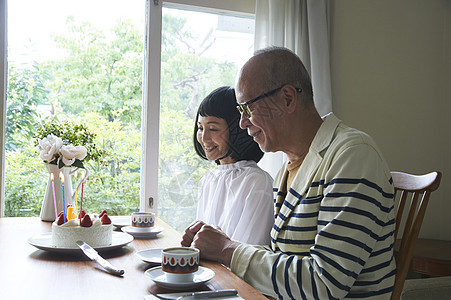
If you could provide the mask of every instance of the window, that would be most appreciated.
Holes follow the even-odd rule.
[[[138,209],[140,189],[142,90],[142,73],[144,46],[145,0],[126,1],[113,0],[79,1],[73,2],[53,0],[32,1],[28,0],[18,0],[8,2],[8,79],[5,142],[6,155],[4,216],[39,216],[48,178],[48,173],[37,153],[34,135],[40,126],[51,118],[86,125],[90,131],[97,135],[96,145],[105,151],[103,163],[89,162],[83,164],[90,171],[84,186],[83,208],[90,212],[100,212],[106,208],[111,215],[127,215]],[[78,183],[85,172],[78,172]],[[75,173],[71,175],[73,184],[76,180]],[[77,200],[82,199],[79,191]]]
[[[166,3],[155,6],[154,1],[135,0],[126,2],[106,0],[78,1],[65,8],[62,1],[48,0],[36,2],[31,0],[20,0],[8,2],[8,91],[6,127],[4,206],[4,216],[38,216],[47,180],[46,171],[36,152],[32,137],[39,123],[52,116],[84,123],[97,134],[99,145],[108,151],[106,164],[89,163],[90,174],[84,186],[83,208],[93,212],[106,208],[113,214],[126,215],[137,210],[158,210],[158,215],[180,231],[194,219],[197,202],[197,184],[202,175],[215,165],[197,158],[192,146],[194,117],[199,103],[214,88],[225,85],[233,85],[238,68],[253,52],[253,18],[249,16]],[[38,18],[37,22],[24,14],[24,7]]]
[[[171,7],[162,7],[162,32],[160,106],[160,137],[158,191],[158,214],[178,230],[182,230],[195,219],[198,194],[198,182],[207,171],[215,167],[215,163],[205,161],[198,157],[193,148],[193,129],[197,108],[203,98],[216,88],[222,86],[233,86],[238,69],[253,52],[253,18],[242,17],[205,11],[196,11]]]

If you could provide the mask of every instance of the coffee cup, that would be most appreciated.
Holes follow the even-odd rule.
[[[133,213],[132,214],[132,226],[135,230],[140,231],[149,231],[155,224],[155,214],[151,212],[135,212]]]
[[[200,252],[198,249],[189,247],[174,247],[170,248],[162,249],[162,271],[165,273],[167,281],[172,283],[191,282],[194,277],[194,273],[198,270],[199,264],[199,256]]]

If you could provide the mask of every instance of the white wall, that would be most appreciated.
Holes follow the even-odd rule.
[[[451,129],[449,112],[451,108],[451,0],[340,0],[331,2],[331,55],[333,102],[334,112],[347,124],[367,132],[375,139],[383,152],[392,170],[400,170],[418,174],[438,170],[444,172],[439,190],[433,193],[427,211],[420,236],[425,237],[451,240],[451,199],[445,196],[451,193],[451,161],[448,154],[451,153]]]

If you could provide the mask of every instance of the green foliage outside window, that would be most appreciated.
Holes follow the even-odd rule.
[[[128,215],[139,208],[140,182],[142,83],[143,49],[141,33],[128,21],[119,21],[108,39],[105,34],[87,23],[80,24],[71,18],[67,20],[68,34],[54,37],[59,47],[67,52],[68,56],[61,60],[56,59],[24,66],[9,63],[9,82],[7,104],[5,206],[5,216],[38,216],[46,185],[48,174],[35,148],[33,133],[47,120],[45,116],[35,112],[37,105],[48,105],[51,109],[52,118],[83,123],[96,135],[96,145],[104,154],[105,166],[92,160],[85,164],[91,173],[84,186],[83,207],[90,213],[107,209],[110,215]],[[171,225],[181,231],[192,221],[197,205],[197,184],[200,179],[214,164],[201,160],[195,153],[192,145],[194,114],[200,101],[211,91],[221,85],[232,85],[238,68],[233,63],[216,61],[198,54],[203,50],[193,48],[193,38],[185,28],[185,20],[165,15],[163,21],[164,31],[162,45],[159,180],[159,200],[158,215],[164,219],[172,219]]]

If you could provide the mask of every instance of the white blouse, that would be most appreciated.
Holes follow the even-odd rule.
[[[240,161],[232,164],[218,165],[218,167],[205,175],[200,182],[199,202],[197,209],[197,219],[211,225],[217,225],[232,239],[244,243],[259,245],[270,245],[270,231],[274,223],[273,200],[272,188],[273,180],[269,174],[261,169],[254,161]]]

